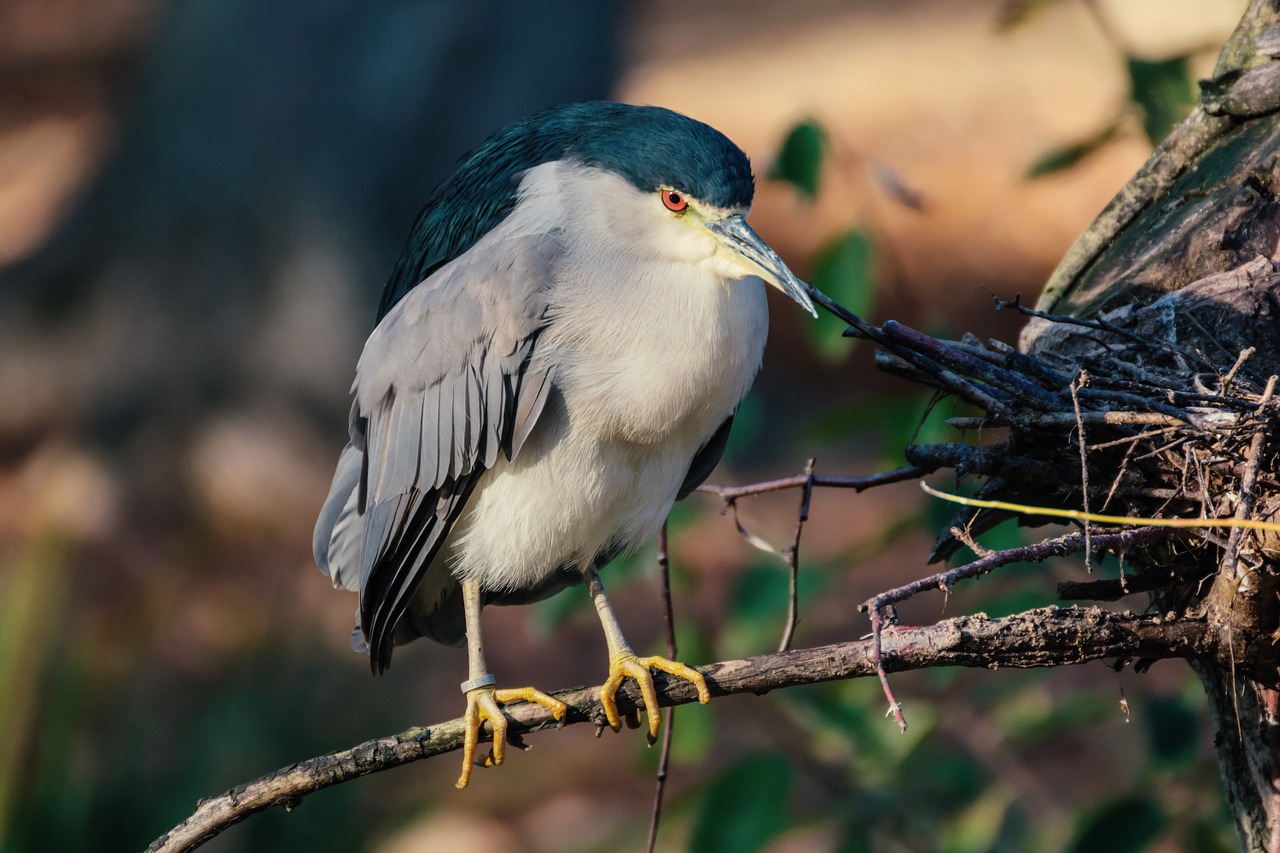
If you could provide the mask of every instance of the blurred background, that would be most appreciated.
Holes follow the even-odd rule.
[[[422,642],[398,651],[394,668],[377,680],[347,645],[355,597],[334,591],[310,560],[310,530],[345,435],[347,390],[384,281],[424,197],[463,152],[508,120],[557,102],[605,97],[674,107],[720,128],[751,154],[759,183],[752,223],[798,272],[875,321],[892,317],[937,334],[1016,337],[1018,318],[994,311],[991,297],[1034,296],[1060,256],[1189,104],[1243,8],[1243,0],[830,0],[359,2],[322,0],[0,0],[0,850],[11,851],[141,850],[209,796],[298,760],[460,714],[465,654]],[[1237,845],[1220,794],[1198,688],[1185,667],[1170,661],[1141,676],[1096,665],[1052,672],[929,672],[894,677],[912,728],[899,735],[873,682],[848,682],[680,709],[659,848],[778,851],[1229,850]],[[457,756],[438,758],[320,792],[293,811],[256,815],[208,844],[209,851],[582,851],[643,849],[657,757],[637,731],[596,739],[582,726],[530,738],[535,747],[456,793]],[[870,352],[778,301],[764,366],[714,483],[745,483],[798,472],[815,455],[819,474],[865,474],[898,466],[905,442],[953,437],[940,422],[957,411],[874,371]],[[864,496],[818,491],[802,545],[800,646],[855,638],[868,631],[856,603],[923,574],[933,531],[949,516],[907,484]],[[694,495],[672,514],[672,573],[681,658],[693,663],[772,651],[785,621],[786,566],[746,544],[711,496]],[[490,663],[502,681],[558,689],[604,679],[604,639],[580,589],[533,607],[486,610]],[[980,609],[998,615],[1054,601],[1054,582],[1084,574],[1070,561],[1002,572],[902,609],[916,623]],[[642,650],[662,650],[661,608],[652,549],[605,573],[629,638]],[[745,501],[743,524],[780,547],[790,544],[798,494]],[[1009,545],[1021,534],[1000,528],[987,544]]]

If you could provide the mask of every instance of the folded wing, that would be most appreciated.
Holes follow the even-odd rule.
[[[366,344],[357,369],[349,446],[342,453],[331,491],[315,529],[316,560],[340,586],[360,590],[360,626],[376,672],[388,666],[397,625],[484,471],[494,465],[500,453],[514,459],[539,417],[555,376],[549,365],[539,358],[538,339],[547,325],[546,288],[553,279],[559,244],[555,234],[516,238],[492,234],[463,255],[437,269],[386,313]]]

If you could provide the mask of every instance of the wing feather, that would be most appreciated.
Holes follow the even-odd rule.
[[[736,413],[736,411],[725,420],[695,454],[691,461],[689,470],[677,495],[677,500],[682,500],[694,491],[707,479],[722,457],[727,445]]]
[[[361,627],[375,672],[387,667],[400,621],[485,470],[497,462],[499,452],[514,459],[538,421],[553,383],[553,371],[539,358],[536,343],[548,321],[545,289],[553,279],[558,246],[556,234],[520,237],[492,233],[466,253],[439,268],[395,304],[369,336],[356,373],[350,440],[315,533],[317,561],[346,586],[359,577]]]
[[[363,454],[350,444],[343,450],[336,468],[332,486],[318,520],[313,541],[313,552],[319,569],[330,574],[335,586],[354,590],[358,588],[359,576],[347,567],[359,565],[359,539],[362,534],[353,536],[353,520],[359,517],[357,506],[358,490]],[[330,553],[338,554],[337,559],[330,560]]]
[[[484,360],[482,386],[485,391],[483,417],[486,434],[485,452],[481,463],[486,468],[493,467],[502,448],[502,436],[506,434],[506,413],[508,401],[507,385],[496,356],[486,352]]]
[[[467,449],[467,440],[465,419],[466,405],[465,395],[466,391],[465,375],[459,375],[452,378],[453,396],[451,424],[453,436],[451,443],[452,459],[448,475],[451,480],[459,477],[463,470],[464,457]]]
[[[483,421],[483,389],[475,366],[468,368],[467,377],[468,401],[467,411],[468,453],[467,465],[472,468],[484,458],[486,447],[486,432]]]
[[[513,457],[518,454],[533,428],[540,413],[543,408],[552,384],[552,370],[549,366],[539,371],[527,371],[520,377],[519,386],[516,396],[516,409],[512,431],[510,454]]]
[[[443,403],[443,382],[432,382],[424,393],[427,401],[424,406],[424,436],[423,453],[426,463],[424,467],[423,482],[429,489],[437,489],[443,483],[445,472],[441,467],[444,456],[439,450],[447,440],[442,434],[445,427],[445,409]]]

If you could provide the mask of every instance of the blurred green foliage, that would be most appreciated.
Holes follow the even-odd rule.
[[[1198,91],[1191,70],[1191,53],[1186,53],[1153,60],[1134,55],[1125,45],[1117,43],[1115,47],[1122,55],[1129,82],[1129,91],[1125,111],[1136,113],[1148,142],[1157,146],[1190,111],[1197,101]],[[1118,115],[1112,122],[1092,135],[1045,152],[1028,167],[1026,173],[1029,178],[1036,178],[1069,170],[1090,155],[1122,135],[1127,123],[1124,115]],[[1012,29],[1027,22],[1052,4],[1052,0],[1010,0],[1004,4],[999,22],[1002,29]],[[1100,28],[1105,35],[1114,38],[1111,27],[1104,25]],[[1084,5],[1097,16],[1104,15],[1091,4]]]
[[[1054,0],[1003,0],[1000,5],[996,21],[997,30],[1003,32],[1011,30],[1021,25],[1046,8],[1053,4]]]
[[[793,769],[788,757],[777,754],[754,754],[745,756],[724,769],[706,788],[690,837],[690,849],[726,853],[753,853],[762,849],[781,832],[788,822],[788,799],[791,789]]]
[[[1131,99],[1141,112],[1143,128],[1150,143],[1154,146],[1164,139],[1173,127],[1187,115],[1196,102],[1196,87],[1191,76],[1187,56],[1181,55],[1157,61],[1149,61],[1133,56],[1126,57],[1131,87]]]
[[[769,178],[790,183],[807,199],[812,200],[819,190],[823,157],[827,144],[827,132],[814,120],[803,120],[792,127],[785,137],[778,152],[767,173]]]
[[[1120,135],[1123,125],[1118,119],[1091,137],[1049,151],[1039,157],[1027,168],[1027,176],[1031,178],[1041,177],[1070,169],[1090,155],[1115,139]]]
[[[1159,803],[1147,796],[1133,796],[1103,806],[1084,819],[1081,831],[1068,849],[1068,853],[1136,853],[1145,849],[1160,833],[1166,822],[1166,817]]]
[[[854,226],[826,239],[812,260],[811,284],[857,315],[869,315],[875,300],[875,256],[871,233],[863,226]],[[829,144],[828,131],[813,119],[805,119],[795,124],[786,135],[768,171],[768,177],[792,185],[805,200],[813,201],[819,191],[823,166]],[[856,340],[842,336],[847,325],[823,311],[816,321],[807,325],[814,350],[827,360],[838,361],[848,354]]]
[[[869,314],[874,304],[875,292],[875,262],[872,238],[864,228],[853,228],[827,241],[820,249],[815,257],[812,274],[812,282],[814,286],[854,313],[863,316]],[[817,320],[809,325],[812,341],[817,351],[829,360],[840,360],[851,350],[857,340],[843,336],[847,324],[837,318],[823,312]]]
[[[731,591],[728,611],[729,617],[718,638],[715,655],[720,659],[750,656],[775,649],[778,645],[787,613],[789,575],[787,566],[778,558],[767,559],[763,556],[735,578]],[[809,562],[815,570],[802,572],[798,579],[798,595],[801,608],[814,601],[828,588],[833,580],[832,574]]]

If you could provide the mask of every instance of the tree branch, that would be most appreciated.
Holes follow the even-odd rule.
[[[1122,657],[1214,659],[1224,657],[1219,634],[1209,630],[1203,618],[1168,619],[1110,612],[1096,608],[1047,608],[996,620],[980,615],[960,617],[922,628],[888,627],[881,638],[884,670],[894,672],[942,666],[1030,668],[1076,664],[1098,659]],[[200,801],[193,815],[150,845],[147,853],[175,853],[192,850],[230,826],[275,804],[291,811],[307,794],[365,775],[459,749],[464,738],[461,718],[362,743],[350,749],[309,759],[237,787],[217,797]],[[869,639],[814,648],[789,651],[702,666],[712,697],[744,693],[762,694],[779,688],[876,675],[873,642]],[[555,693],[569,708],[565,726],[590,721],[603,728],[597,687]],[[506,707],[513,737],[556,726],[544,707],[519,702]],[[657,674],[658,700],[663,707],[684,704],[697,699],[693,685],[683,680],[668,680]],[[639,695],[630,681],[617,696],[623,713],[637,711]]]

